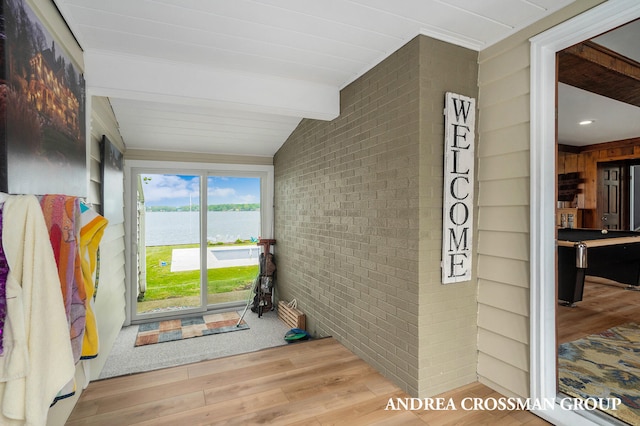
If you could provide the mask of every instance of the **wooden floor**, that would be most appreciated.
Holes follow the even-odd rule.
[[[259,424],[280,425],[290,424],[305,425],[343,424],[356,425],[526,425],[547,425],[545,421],[526,411],[464,411],[460,402],[466,397],[486,399],[501,397],[497,393],[477,382],[438,396],[456,405],[457,411],[417,410],[384,411],[390,398],[408,398],[405,393],[331,337],[266,350],[150,372],[91,382],[83,393],[67,424],[72,425],[178,425],[185,426],[222,424],[245,425]]]
[[[466,411],[461,409],[461,400],[468,397],[484,399],[497,398],[502,396],[477,382],[438,396],[452,402],[458,410],[384,410],[390,398],[408,398],[405,393],[332,338],[327,338],[183,366],[92,382],[82,395],[67,424],[72,425],[154,425],[275,424],[293,424],[316,425],[332,424],[369,425],[377,424],[428,425],[547,425],[545,421],[528,412],[520,411]],[[640,320],[640,292],[626,290],[624,286],[600,279],[591,278],[586,282],[583,300],[572,307],[557,306],[558,342],[563,343],[628,322]]]
[[[563,343],[581,338],[591,334],[600,332],[612,327],[626,323],[640,321],[640,291],[628,290],[627,286],[604,279],[592,277],[588,277],[584,289],[583,300],[576,303],[574,307],[561,306],[557,307],[558,342]]]

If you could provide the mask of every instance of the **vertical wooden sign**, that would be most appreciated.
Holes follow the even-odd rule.
[[[444,168],[442,267],[442,283],[446,284],[467,281],[471,279],[472,264],[472,246],[473,226],[474,172],[475,116],[476,113],[475,99],[452,93],[447,92],[445,102],[445,135]]]

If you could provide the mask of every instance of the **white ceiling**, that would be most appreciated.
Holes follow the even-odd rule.
[[[583,146],[600,143],[640,137],[640,108],[574,87],[560,83],[558,89],[558,139],[561,144],[577,146]],[[577,124],[584,120],[594,120],[593,124],[585,125]]]
[[[599,143],[622,140],[640,136],[640,108],[564,84],[559,84],[558,91],[558,142],[566,145],[583,146]],[[596,43],[640,63],[640,19],[592,39]],[[592,124],[585,126],[577,124],[583,120],[595,120]]]
[[[333,119],[339,114],[339,91],[418,34],[423,34],[479,51],[565,6],[574,0],[195,0],[54,0],[84,51],[88,94],[110,98],[127,149],[152,149],[206,153],[272,156],[295,128],[302,118]]]

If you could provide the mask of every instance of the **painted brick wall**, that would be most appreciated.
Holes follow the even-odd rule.
[[[449,299],[434,299],[432,286],[439,290],[439,272],[441,235],[443,119],[444,93],[449,79],[471,78],[470,87],[476,85],[476,54],[420,35],[341,91],[341,115],[332,121],[303,120],[274,158],[275,174],[275,231],[278,266],[278,297],[284,300],[297,299],[299,308],[307,315],[308,330],[315,336],[333,336],[411,394],[425,396],[423,368],[433,361],[447,362],[425,352],[426,345],[438,343],[430,337],[438,330],[425,333],[434,317],[421,308]],[[452,63],[447,57],[460,54],[472,63],[457,71],[460,61]],[[465,355],[464,360],[475,370],[475,361]],[[473,291],[471,311],[475,314],[475,295]],[[443,327],[441,333],[450,333],[451,327]],[[469,343],[475,352],[475,335]],[[461,302],[456,301],[454,307],[459,313]],[[424,96],[434,97],[425,102]]]
[[[430,396],[476,381],[477,350],[477,281],[476,276],[477,254],[474,248],[472,278],[469,282],[441,285],[442,206],[444,138],[444,94],[448,91],[474,98],[478,97],[477,75],[478,65],[476,52],[423,36],[420,46],[420,117],[420,266],[419,278],[420,284],[419,302],[420,370],[419,384],[420,396]],[[474,214],[474,247],[477,245],[477,208]],[[478,188],[477,182],[474,191],[477,198]],[[479,142],[476,136],[476,151]]]

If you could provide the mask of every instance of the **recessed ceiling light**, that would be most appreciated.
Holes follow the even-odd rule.
[[[589,125],[593,123],[594,123],[595,120],[584,120],[579,122],[579,125]]]

